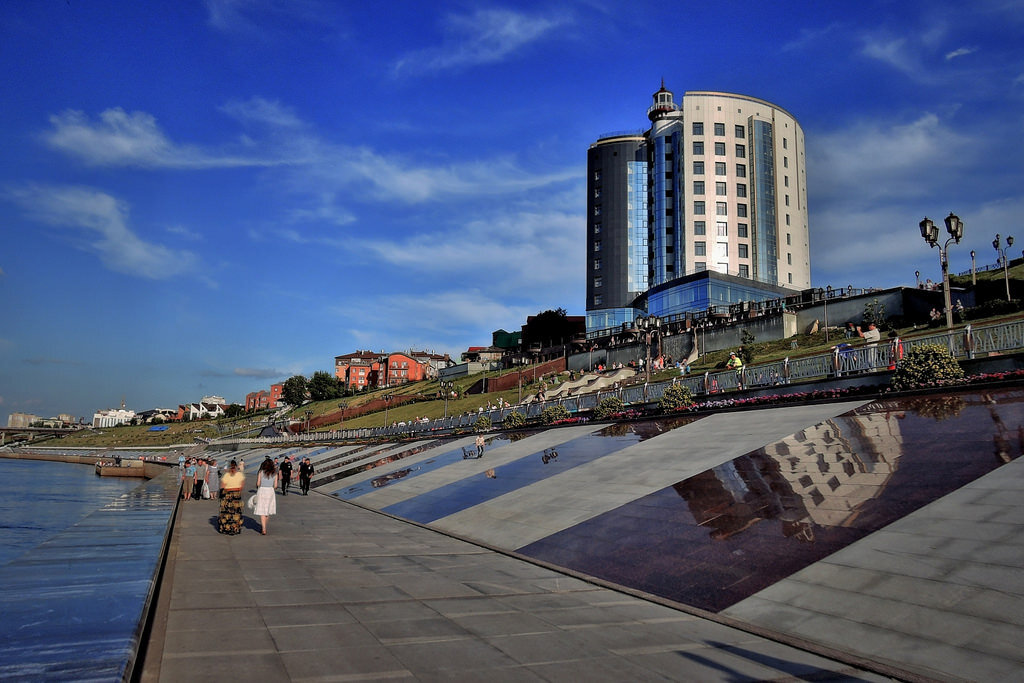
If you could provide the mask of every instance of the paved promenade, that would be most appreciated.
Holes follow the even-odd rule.
[[[249,519],[242,535],[228,538],[215,532],[216,501],[182,503],[142,672],[142,681],[370,681],[374,680],[601,681],[888,680],[845,663],[612,590],[313,492],[278,498],[278,515],[271,518],[268,537],[260,536],[257,523]]]

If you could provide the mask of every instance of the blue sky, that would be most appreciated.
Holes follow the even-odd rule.
[[[671,6],[654,2],[484,3],[350,3],[321,0],[184,0],[166,3],[17,0],[0,4],[0,59],[5,85],[0,117],[0,222],[5,248],[0,254],[0,411],[85,416],[125,401],[132,410],[174,406],[215,393],[233,401],[291,375],[331,369],[334,356],[359,349],[427,349],[455,354],[550,307],[584,314],[585,149],[601,134],[644,127],[651,95],[663,80],[672,91],[721,90],[764,98],[795,114],[806,134],[813,284],[820,287],[913,285],[915,269],[938,280],[938,258],[916,231],[923,214],[938,221],[952,209],[966,222],[966,240],[951,249],[952,271],[967,270],[973,248],[980,264],[994,262],[993,235],[1017,233],[1024,248],[1024,2],[737,2]]]

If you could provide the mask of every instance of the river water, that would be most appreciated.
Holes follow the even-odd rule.
[[[0,459],[0,481],[4,481],[4,492],[0,499],[0,567],[6,564],[81,520],[85,516],[115,500],[145,481],[139,478],[98,477],[92,465],[42,461]]]

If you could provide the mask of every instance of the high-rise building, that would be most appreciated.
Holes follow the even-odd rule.
[[[588,152],[587,209],[587,332],[619,327],[641,313],[670,316],[720,305],[777,298],[810,287],[810,275],[804,134],[795,117],[777,106],[758,98],[719,92],[694,91],[685,93],[681,104],[675,103],[673,93],[662,85],[648,110],[649,130],[605,135],[592,144]]]

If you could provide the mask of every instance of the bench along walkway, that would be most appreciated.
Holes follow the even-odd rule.
[[[247,519],[242,535],[228,538],[215,532],[216,501],[183,501],[175,527],[142,671],[142,681],[257,680],[261,682],[313,680],[590,680],[739,680],[804,679],[887,680],[845,663],[720,623],[603,587],[313,492],[308,496],[278,496],[278,514],[270,519],[268,537],[260,535],[258,521]]]

